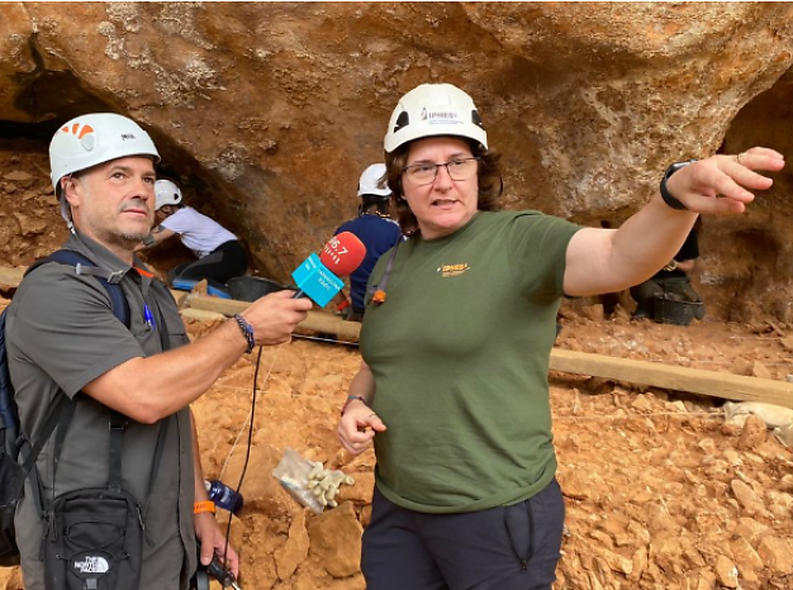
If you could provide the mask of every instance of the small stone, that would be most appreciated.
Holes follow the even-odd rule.
[[[751,374],[755,377],[765,379],[773,379],[773,376],[769,369],[762,363],[759,361],[754,361]]]
[[[740,517],[734,531],[734,535],[742,537],[753,543],[767,532],[768,527],[749,517]]]
[[[310,540],[310,553],[318,558],[327,572],[335,578],[344,578],[354,575],[360,571],[360,559],[362,528],[354,511],[352,503],[345,502],[337,508],[324,512],[318,516],[309,524],[308,529]]]
[[[764,536],[760,542],[757,551],[760,557],[763,559],[765,566],[778,573],[788,575],[793,571],[793,541],[771,536]]]
[[[32,175],[24,171],[19,170],[15,170],[5,174],[3,176],[4,179],[9,181],[16,182],[25,183],[33,180],[34,178]]]
[[[651,400],[647,396],[643,395],[638,395],[630,404],[631,408],[641,413],[645,413],[650,414],[653,410],[653,405]]]
[[[730,543],[731,553],[740,569],[741,574],[744,575],[749,570],[759,570],[763,568],[763,561],[749,542],[748,540],[742,537],[738,537]]]
[[[731,449],[726,449],[723,453],[724,458],[730,466],[734,467],[738,467],[742,465],[743,461],[740,456],[735,450]]]
[[[723,555],[719,555],[715,566],[715,570],[718,581],[721,585],[727,588],[738,588],[738,571],[736,566],[730,559]]]
[[[753,371],[753,363],[746,359],[737,359],[730,365],[730,371],[735,374],[740,375],[747,376],[751,376]]]
[[[744,450],[752,450],[756,448],[766,441],[767,437],[767,427],[763,419],[753,414],[748,416],[743,428],[737,444],[738,448]]]
[[[595,322],[600,322],[604,321],[604,309],[602,304],[594,304],[594,305],[583,307],[581,311],[584,316],[588,319]]]
[[[753,514],[763,508],[762,502],[752,488],[744,482],[740,480],[733,480],[730,485],[734,495],[738,501],[749,513]]]
[[[300,510],[295,515],[290,526],[287,541],[284,546],[281,547],[274,552],[274,557],[278,576],[280,580],[285,580],[289,579],[303,560],[308,556],[309,546],[310,542],[306,528],[306,519],[304,510]]]

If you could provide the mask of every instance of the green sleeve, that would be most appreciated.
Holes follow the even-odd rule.
[[[534,211],[528,211],[515,216],[508,229],[508,255],[511,272],[513,272],[519,287],[525,294],[528,299],[537,303],[545,303],[563,296],[563,282],[567,248],[572,236],[583,227],[557,217],[550,216]]]

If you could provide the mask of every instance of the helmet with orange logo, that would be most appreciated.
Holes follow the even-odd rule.
[[[475,141],[487,150],[487,135],[479,113],[471,97],[462,90],[450,84],[423,84],[413,89],[402,97],[392,114],[387,132],[384,139],[384,148],[387,153],[391,153],[399,147],[411,141],[421,138],[446,135],[463,137]]]
[[[137,123],[126,117],[112,113],[95,113],[78,116],[66,123],[55,133],[49,148],[51,176],[56,196],[60,199],[62,195],[60,180],[69,175],[115,159],[131,156],[146,156],[159,163],[160,157],[151,137]],[[61,212],[65,219],[69,222],[68,207],[63,199],[61,200]]]

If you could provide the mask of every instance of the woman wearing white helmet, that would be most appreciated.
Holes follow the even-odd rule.
[[[366,248],[366,255],[363,261],[350,276],[350,302],[342,291],[333,299],[337,304],[337,309],[345,320],[360,322],[363,318],[366,287],[370,275],[380,257],[402,239],[400,228],[389,216],[389,204],[392,191],[386,186],[384,177],[386,172],[385,164],[379,163],[368,166],[360,176],[357,194],[359,199],[358,216],[346,222],[336,230],[335,235],[344,232],[351,232],[359,238]]]
[[[211,218],[182,203],[183,198],[180,188],[169,179],[158,179],[155,184],[157,226],[147,235],[139,249],[156,246],[173,236],[178,235],[185,246],[194,252],[199,260],[182,264],[168,271],[168,280],[172,285],[177,281],[182,280],[192,282],[207,279],[213,282],[224,284],[230,279],[242,275],[246,272],[249,262],[247,252],[236,236]]]
[[[752,170],[779,170],[785,163],[778,152],[756,147],[739,156],[714,156],[699,162],[673,165],[664,176],[659,193],[618,230],[586,228],[534,211],[500,211],[501,175],[476,106],[466,92],[447,84],[424,84],[403,96],[393,113],[384,142],[388,181],[396,199],[401,227],[410,238],[381,260],[372,274],[370,299],[361,331],[362,368],[352,381],[338,430],[344,448],[358,454],[374,441],[377,464],[372,516],[363,538],[362,568],[369,590],[419,590],[483,588],[505,590],[551,589],[560,550],[565,506],[555,476],[557,464],[552,439],[547,373],[555,332],[555,318],[562,295],[579,296],[618,291],[644,280],[666,264],[682,244],[699,213],[740,213],[753,197],[746,189],[767,189],[772,182]]]

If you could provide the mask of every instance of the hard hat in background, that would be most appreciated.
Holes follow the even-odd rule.
[[[385,152],[390,153],[406,143],[421,138],[446,135],[463,137],[476,141],[487,149],[487,135],[475,104],[469,95],[451,84],[423,84],[413,89],[401,98],[392,114],[387,132],[384,139]]]
[[[66,176],[115,159],[131,156],[144,156],[152,158],[156,164],[161,158],[150,136],[137,123],[126,117],[112,113],[94,113],[79,116],[64,124],[55,134],[49,146],[51,177],[57,199],[61,199],[61,212],[67,222],[71,223],[67,204],[61,194],[60,180]]]
[[[177,205],[181,203],[182,199],[182,194],[178,186],[172,181],[165,179],[155,181],[155,189],[156,201],[155,210],[158,210],[162,207],[168,205]]]
[[[384,181],[384,177],[386,173],[386,166],[382,163],[377,163],[371,165],[364,170],[359,180],[358,191],[358,196],[371,195],[383,197],[389,197],[392,193]]]

